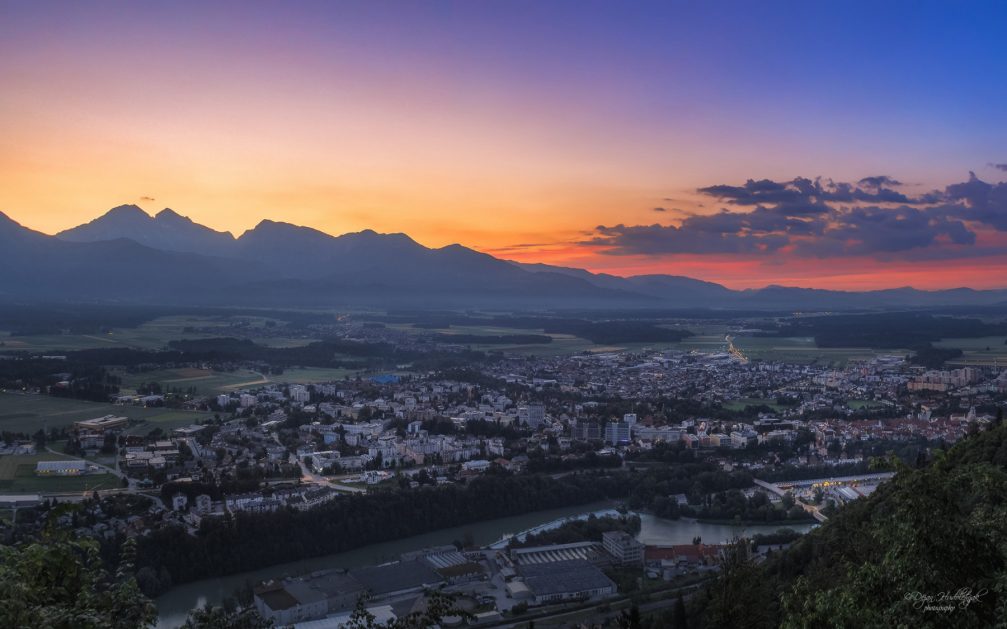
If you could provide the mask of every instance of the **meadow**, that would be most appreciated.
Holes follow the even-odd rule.
[[[239,324],[245,330],[265,327],[267,321],[275,321],[266,317],[243,316],[212,316],[175,315],[155,318],[134,328],[115,328],[103,334],[63,334],[10,336],[8,332],[0,331],[0,351],[20,351],[53,352],[100,348],[123,347],[152,350],[163,349],[172,340],[209,338],[232,335]],[[275,337],[256,338],[258,344],[277,347],[292,347],[306,345],[315,339]]]
[[[184,392],[194,387],[197,395],[208,395],[226,392],[247,386],[259,386],[270,381],[264,374],[248,370],[239,370],[227,372],[196,368],[173,368],[136,372],[119,371],[115,373],[123,380],[119,388],[123,394],[134,394],[140,385],[155,382],[166,390],[177,388]]]
[[[867,359],[884,354],[907,354],[907,350],[881,350],[864,347],[823,348],[818,347],[813,337],[766,337],[734,332],[729,326],[709,324],[692,328],[695,336],[687,338],[677,344],[676,348],[685,351],[694,350],[702,352],[727,352],[726,336],[731,335],[735,346],[748,358],[754,360],[781,361],[798,364],[816,364],[837,367],[843,367],[849,360],[860,359]]]
[[[740,398],[734,400],[726,401],[722,404],[723,408],[733,411],[742,411],[748,406],[766,406],[778,412],[784,408],[777,404],[774,398]]]
[[[558,356],[585,352],[598,353],[621,351],[636,351],[648,348],[652,349],[675,348],[677,343],[628,343],[607,345],[594,343],[586,339],[567,333],[547,332],[542,328],[513,328],[496,325],[456,325],[440,328],[417,328],[409,324],[388,324],[388,327],[415,334],[432,333],[447,335],[499,336],[516,336],[539,335],[551,337],[552,343],[469,343],[465,345],[475,351],[494,352],[534,356]]]
[[[934,347],[962,349],[963,355],[959,358],[948,361],[948,366],[955,367],[967,365],[976,366],[989,366],[996,365],[1001,367],[1007,365],[1007,336],[992,336],[988,337],[966,338],[946,338],[934,343]]]
[[[74,422],[109,415],[123,416],[142,422],[130,428],[130,432],[141,434],[159,426],[166,431],[212,417],[212,414],[161,408],[148,408],[97,403],[56,397],[8,392],[0,392],[0,430],[28,433],[32,433],[41,428],[49,429],[71,426]]]
[[[262,386],[272,383],[291,383],[310,384],[337,381],[360,374],[360,370],[337,368],[320,368],[296,367],[285,369],[282,374],[265,374],[248,370],[239,370],[228,372],[189,367],[185,368],[160,369],[140,372],[118,371],[117,375],[122,378],[121,392],[125,394],[134,394],[140,385],[154,382],[159,383],[163,390],[178,389],[185,393],[192,387],[197,395],[214,395],[233,391],[244,388]]]

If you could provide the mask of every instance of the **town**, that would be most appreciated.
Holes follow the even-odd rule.
[[[174,393],[116,395],[109,401],[121,409],[152,405],[202,411],[209,419],[164,431],[115,413],[78,421],[48,441],[6,433],[0,456],[28,456],[62,438],[64,457],[39,460],[34,471],[38,478],[112,476],[117,486],[78,493],[0,495],[0,508],[12,510],[17,529],[30,530],[56,502],[85,502],[86,512],[58,520],[78,536],[110,541],[175,529],[193,538],[225,518],[337,507],[349,496],[468,484],[483,476],[647,474],[657,463],[692,462],[731,476],[728,485],[712,487],[692,477],[664,495],[632,493],[599,521],[612,527],[566,542],[524,546],[519,535],[483,547],[472,543],[413,550],[390,563],[320,571],[256,584],[245,603],[279,626],[340,627],[366,598],[368,613],[384,619],[407,614],[433,590],[449,593],[472,614],[468,621],[486,624],[620,599],[641,587],[626,571],[653,584],[643,590],[682,591],[714,573],[730,539],[644,545],[619,523],[639,512],[703,521],[766,522],[786,531],[777,541],[784,546],[798,534],[788,527],[824,521],[846,503],[868,495],[891,475],[889,457],[924,458],[930,446],[950,444],[1001,420],[1007,373],[993,365],[934,370],[908,363],[903,356],[882,354],[837,368],[749,359],[728,340],[727,351],[651,350],[506,357],[444,371],[387,373],[314,383],[268,383],[209,396]],[[137,577],[142,589],[153,594],[164,591],[178,577],[146,566]],[[753,543],[756,558],[773,545]]]

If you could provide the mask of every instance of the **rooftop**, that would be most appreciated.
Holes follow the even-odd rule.
[[[602,571],[586,560],[571,560],[556,562],[521,566],[519,570],[528,588],[537,596],[544,596],[553,594],[572,593],[607,588],[615,588],[615,583],[605,575]]]

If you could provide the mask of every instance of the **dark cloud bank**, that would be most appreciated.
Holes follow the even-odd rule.
[[[900,181],[887,176],[865,177],[854,184],[824,179],[797,178],[789,181],[749,180],[742,185],[715,185],[698,189],[699,193],[726,205],[716,214],[686,216],[679,225],[598,226],[592,238],[581,243],[588,246],[604,246],[609,254],[659,254],[686,253],[773,254],[784,248],[806,257],[910,254],[913,259],[948,257],[948,248],[956,250],[958,256],[983,255],[1002,252],[966,247],[976,243],[976,230],[984,228],[1007,232],[1007,182],[990,184],[970,173],[969,180],[922,194],[908,194]]]

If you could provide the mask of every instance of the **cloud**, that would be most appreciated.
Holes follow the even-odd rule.
[[[1007,231],[1007,182],[993,184],[980,180],[972,172],[967,181],[913,196],[896,189],[903,184],[888,175],[866,177],[853,184],[823,178],[782,181],[749,179],[742,185],[718,184],[697,189],[700,194],[716,199],[730,207],[713,214],[688,214],[676,225],[600,225],[582,244],[612,255],[699,254],[745,254],[752,255],[786,253],[802,257],[824,258],[846,256],[902,257],[918,259],[947,257],[947,252],[973,248],[987,255],[995,251],[1007,254],[1007,248],[985,246],[976,248],[978,232]]]
[[[1007,163],[989,163],[988,165],[993,168],[1003,171],[1007,171]]]
[[[653,210],[655,212],[663,213],[668,211],[667,208],[663,207],[654,207]]]
[[[903,185],[901,182],[885,175],[878,176],[872,176],[863,178],[857,182],[860,185],[866,187],[877,189],[885,186],[896,187]]]
[[[146,196],[140,196],[139,199],[142,202],[152,202],[156,200],[154,197]]]

